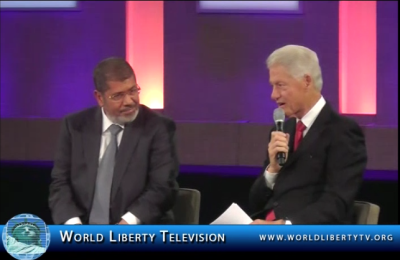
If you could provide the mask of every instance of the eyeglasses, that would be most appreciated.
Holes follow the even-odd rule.
[[[114,101],[118,102],[122,101],[125,97],[125,95],[128,95],[132,97],[137,96],[140,92],[141,89],[139,85],[136,86],[138,87],[134,87],[129,90],[125,92],[120,92],[109,96],[109,100],[110,99]]]

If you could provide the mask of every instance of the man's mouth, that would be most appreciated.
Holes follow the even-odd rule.
[[[131,107],[133,108],[126,109],[122,111],[123,114],[127,114],[131,113],[135,111],[135,107]]]
[[[285,104],[286,103],[280,102],[277,103],[279,107],[283,107]]]

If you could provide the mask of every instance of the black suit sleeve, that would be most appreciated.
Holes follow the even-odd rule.
[[[264,174],[265,171],[270,162],[269,161],[269,157],[268,150],[267,148],[266,157],[266,158],[263,165],[261,174],[255,181],[252,186],[250,190],[249,199],[249,207],[252,214],[256,214],[264,209],[264,208],[271,197],[273,192],[272,189],[268,188],[266,184],[266,180]],[[276,128],[274,128],[270,131],[269,136],[269,140],[270,142],[272,132]]]
[[[178,190],[178,186],[176,180],[179,169],[179,163],[176,155],[175,138],[175,133],[176,127],[174,122],[170,122],[169,124],[162,123],[158,125],[158,128],[154,136],[149,153],[149,163],[148,182],[144,192],[143,192],[139,198],[128,207],[128,211],[137,217],[144,224],[149,224],[156,223],[164,213],[171,209],[174,205]]]
[[[68,121],[66,117],[62,122],[60,135],[55,153],[54,165],[51,174],[51,181],[49,193],[49,205],[54,223],[55,224],[63,224],[68,220],[74,217],[80,217],[82,214],[82,210],[78,207],[74,201],[73,194],[70,184],[71,164],[71,137],[68,125]]]
[[[362,183],[363,177],[367,162],[367,155],[364,135],[360,127],[354,121],[347,121],[340,132],[335,130],[338,133],[332,141],[331,147],[329,148],[326,169],[327,169],[326,178],[326,183],[325,188],[321,196],[315,203],[311,204],[302,210],[294,214],[286,217],[294,224],[321,224],[342,223],[342,220],[345,219],[353,205],[356,196]]]

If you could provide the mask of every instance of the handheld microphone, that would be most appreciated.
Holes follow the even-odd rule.
[[[284,132],[284,125],[285,115],[284,111],[280,108],[276,108],[273,113],[273,117],[275,122],[276,127],[276,131]],[[278,152],[277,155],[277,160],[279,165],[282,166],[283,166],[286,160],[286,154],[282,152]]]

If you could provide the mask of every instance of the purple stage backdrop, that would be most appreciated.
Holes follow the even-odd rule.
[[[268,54],[276,48],[286,44],[301,44],[312,48],[319,54],[323,70],[324,86],[323,93],[337,109],[338,103],[338,2],[305,2],[303,15],[239,14],[200,14],[196,12],[196,2],[165,1],[165,113],[176,120],[213,121],[245,121],[265,123],[272,123],[271,112],[276,106],[270,99],[270,88],[264,63]],[[82,2],[79,11],[1,12],[1,118],[60,118],[66,114],[94,104],[92,94],[93,86],[91,77],[93,68],[99,60],[112,55],[125,56],[125,2]],[[377,5],[378,75],[378,115],[368,120],[375,125],[397,127],[398,61],[397,2],[378,1]]]
[[[60,118],[67,114],[94,104],[92,72],[97,62],[109,56],[125,56],[125,1],[107,2],[82,2],[78,11],[26,11],[16,12],[6,11],[1,13],[1,118],[30,118],[34,117],[47,118]]]

